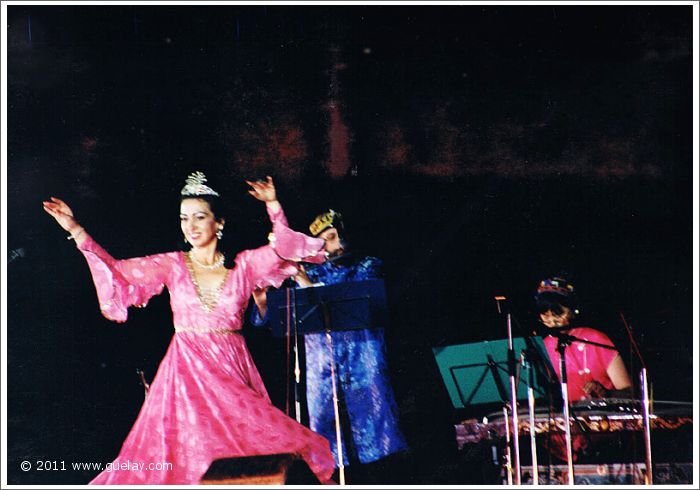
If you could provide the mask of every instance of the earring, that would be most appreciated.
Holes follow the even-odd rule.
[[[220,240],[222,239],[223,235],[223,227],[221,227],[217,230],[216,235],[217,239]]]
[[[183,239],[184,243],[188,243],[188,241],[186,237],[187,236],[183,236]]]

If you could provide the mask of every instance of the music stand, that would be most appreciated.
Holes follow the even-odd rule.
[[[529,395],[533,398],[544,398],[546,385],[541,384],[541,376],[521,376],[518,385],[513,387],[513,393],[508,393],[506,387],[510,382],[509,354],[517,352],[523,353],[533,351],[546,352],[541,337],[512,338],[512,352],[509,348],[509,339],[432,348],[445,385],[455,408],[464,408],[469,405],[474,405],[498,402],[502,404],[504,420],[508,420],[508,408],[511,403],[517,403],[511,399],[526,399]],[[512,457],[510,448],[511,436],[506,422],[506,449],[504,466],[509,484],[513,484],[513,471],[516,470],[517,479],[516,483],[520,484],[518,452],[515,452],[515,469],[512,465]],[[528,362],[528,371],[532,372],[534,365]],[[515,418],[517,416],[517,407],[511,407]],[[514,445],[519,441],[513,433]]]
[[[508,397],[504,387],[508,384],[507,340],[499,340],[439,347],[434,347],[433,352],[445,385],[453,405],[457,409],[473,405],[501,402],[507,404]],[[517,399],[527,399],[528,378],[522,375],[517,390]],[[538,376],[534,378],[533,388],[538,399],[546,396],[546,387]],[[521,352],[528,347],[524,337],[513,338],[514,352]],[[540,337],[531,337],[534,344],[545,353],[544,343]],[[493,373],[499,374],[496,378]]]
[[[289,335],[305,334],[325,332],[330,354],[331,377],[336,428],[336,439],[340,484],[345,485],[343,449],[342,445],[334,360],[331,331],[376,328],[384,328],[388,316],[385,287],[382,278],[362,281],[351,281],[325,286],[315,286],[293,289],[294,294],[288,296],[284,290],[267,292],[268,310],[273,336],[282,337]],[[294,323],[293,329],[289,323]]]
[[[284,338],[287,334],[287,310],[290,306],[294,308],[296,313],[296,327],[299,334],[322,332],[329,328],[333,330],[343,330],[377,328],[383,328],[386,324],[388,316],[385,287],[382,278],[363,281],[355,281],[323,286],[316,286],[294,289],[293,305],[288,305],[288,300],[285,290],[269,290],[267,296],[269,317],[273,336]]]

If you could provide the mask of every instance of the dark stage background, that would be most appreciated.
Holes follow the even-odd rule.
[[[380,478],[378,483],[459,484],[479,481],[478,469],[461,464],[451,425],[465,415],[453,410],[432,356],[432,347],[506,337],[505,321],[497,314],[494,295],[508,295],[515,318],[526,330],[535,322],[532,299],[539,278],[564,270],[570,272],[581,295],[583,320],[611,336],[635,378],[640,364],[631,355],[620,313],[630,322],[648,364],[656,400],[692,401],[692,27],[690,6],[393,6],[389,7],[289,6],[8,6],[8,250],[8,482],[15,484],[85,484],[96,471],[19,471],[19,461],[109,462],[115,457],[144,399],[134,370],[141,367],[151,379],[173,331],[167,293],[153,299],[147,309],[131,311],[127,324],[114,324],[101,317],[85,260],[40,205],[49,196],[63,197],[96,240],[118,258],[168,251],[179,246],[178,193],[188,173],[202,169],[232,207],[226,228],[229,252],[264,244],[268,228],[264,207],[245,193],[244,178],[272,174],[291,224],[299,230],[327,206],[343,212],[354,249],[384,258],[392,322],[386,333],[391,373],[413,463]],[[247,331],[251,349],[275,404],[284,405],[284,355],[282,343],[264,331]]]

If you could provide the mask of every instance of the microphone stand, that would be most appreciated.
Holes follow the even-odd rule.
[[[523,334],[526,347],[521,353],[522,364],[526,366],[528,370],[528,410],[530,429],[530,442],[532,463],[533,485],[539,485],[539,474],[535,425],[535,395],[534,391],[535,375],[536,366],[540,366],[548,381],[548,385],[556,381],[558,385],[555,375],[546,365],[532,340],[531,335],[538,332],[526,332],[519,324],[516,318],[516,322]]]
[[[560,368],[561,388],[563,401],[563,405],[567,459],[568,469],[569,473],[568,480],[568,485],[574,485],[574,474],[572,444],[570,425],[571,420],[568,393],[568,384],[565,355],[566,347],[574,341],[599,347],[611,350],[617,350],[613,346],[583,339],[564,333],[573,327],[568,327],[562,328],[549,328],[548,334],[558,338],[557,349],[560,356]]]
[[[333,344],[330,329],[327,328],[325,331],[330,357],[331,372],[332,392],[332,397],[334,412],[336,439],[337,457],[339,473],[339,484],[344,487],[345,484],[345,473],[344,456],[341,432],[338,400],[338,394],[336,382],[335,364],[333,350]]]
[[[574,472],[571,433],[570,426],[570,418],[566,368],[565,351],[567,346],[571,341],[569,336],[561,335],[558,340],[557,347],[560,357],[560,369],[561,387],[563,402],[563,407],[565,430],[565,438],[567,459],[568,471],[568,485],[574,485]]]
[[[653,485],[653,473],[650,424],[650,404],[648,388],[647,371],[646,365],[632,334],[631,328],[626,321],[624,315],[620,312],[621,318],[625,326],[631,343],[640,361],[642,367],[640,371],[640,381],[642,401],[642,412],[644,432],[645,448],[645,462],[646,468],[645,481],[645,485]]]
[[[296,308],[295,288],[291,288],[291,292],[292,298],[291,302],[292,306],[292,323],[294,327],[294,374],[295,382],[294,386],[295,406],[295,415],[297,423],[301,423],[301,407],[299,391],[300,381],[300,374],[301,372],[300,367],[298,345],[298,330]]]
[[[511,315],[509,311],[506,316],[508,343],[508,351],[507,355],[509,380],[511,400],[510,404],[511,411],[512,435],[513,447],[514,479],[515,485],[521,485],[521,472],[519,448],[519,422],[517,408],[517,392],[515,378],[515,359],[512,334]],[[495,298],[499,315],[501,312],[500,301],[506,300],[505,296],[496,296]]]
[[[543,355],[532,340],[532,336],[546,337],[550,333],[544,331],[539,327],[529,330],[524,329],[516,319],[516,323],[522,332],[526,347],[522,352],[523,359],[528,368],[528,409],[530,421],[530,450],[532,453],[532,463],[533,485],[539,485],[539,470],[537,454],[537,433],[533,432],[535,425],[535,389],[534,391],[536,369],[539,365],[539,374],[545,377],[549,402],[549,419],[547,423],[550,424],[553,419],[552,410],[553,399],[552,394],[552,386],[561,384],[556,374],[542,356]],[[552,464],[551,457],[551,453],[548,453],[550,457],[549,464],[550,470],[547,476],[547,481],[549,482]],[[547,433],[551,438],[551,431],[548,426]]]
[[[529,420],[530,442],[532,465],[532,484],[535,485],[539,484],[538,463],[537,454],[535,423],[535,407],[534,384],[534,365],[533,360],[534,353],[530,353],[528,348],[523,351],[522,359],[528,370],[528,402]]]
[[[487,355],[487,365],[493,378],[496,387],[503,404],[502,408],[503,412],[506,440],[504,466],[506,473],[507,485],[513,485],[513,469],[510,443],[511,439],[510,432],[510,425],[508,419],[508,399],[505,388],[502,384],[498,371],[497,364],[491,355]]]
[[[334,412],[337,452],[337,456],[339,475],[339,483],[342,487],[346,484],[344,458],[339,411],[339,399],[336,378],[334,352],[330,326],[331,319],[329,310],[325,303],[321,302],[319,304],[325,329],[326,342],[329,350],[329,354],[331,373],[332,397]],[[299,392],[300,376],[300,370],[298,348],[298,329],[296,307],[296,288],[291,288],[291,307],[292,322],[294,326],[294,343],[295,365],[294,371],[295,377],[295,402],[296,418],[297,422],[301,423],[301,408]]]

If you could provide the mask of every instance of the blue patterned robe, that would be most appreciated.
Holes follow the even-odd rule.
[[[384,333],[382,329],[363,329],[331,332],[338,387],[345,402],[352,436],[352,445],[360,463],[368,463],[408,448],[398,423],[398,409],[389,380],[385,351]],[[310,422],[310,428],[328,439],[337,463],[337,450],[332,390],[330,354],[325,333],[305,334],[307,400]],[[381,263],[380,258],[366,257],[350,265],[342,265],[329,262],[307,267],[306,272],[312,282],[326,285],[379,278]],[[342,438],[344,461],[347,466],[349,443]],[[263,322],[255,310],[252,315],[253,323],[259,325]]]

